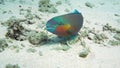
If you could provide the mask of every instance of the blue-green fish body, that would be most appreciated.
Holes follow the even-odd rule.
[[[54,17],[48,21],[46,25],[46,29],[50,32],[59,36],[65,37],[72,36],[76,35],[80,30],[83,24],[83,17],[81,13],[76,10],[72,13],[67,14]]]

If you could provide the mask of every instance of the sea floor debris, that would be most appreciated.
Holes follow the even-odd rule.
[[[30,53],[35,53],[36,51],[36,49],[32,48],[27,49],[27,52]]]
[[[99,44],[104,42],[106,38],[107,39],[109,38],[103,33],[100,34],[96,34],[94,37],[94,42]]]
[[[58,11],[54,6],[54,4],[52,4],[51,5],[50,0],[39,0],[39,9],[38,10],[42,12],[57,13]]]
[[[5,68],[19,68],[21,67],[17,64],[7,64]]]
[[[13,25],[9,26],[8,28],[8,32],[6,33],[6,37],[9,37],[13,39],[21,41],[25,40],[25,34],[24,36],[25,31],[23,26],[19,24],[21,23],[19,22],[14,22]]]
[[[107,23],[107,25],[106,23],[103,27],[103,31],[109,31],[115,33],[116,31],[116,29],[112,27],[112,26]]]
[[[119,40],[120,42],[120,33],[116,33],[113,37],[117,40]]]
[[[30,32],[30,33],[28,37],[28,41],[32,44],[34,45],[45,44],[47,42],[48,38],[47,34],[44,32],[39,32],[34,31]]]
[[[120,41],[118,40],[109,40],[108,44],[110,44],[112,46],[119,46],[120,45]]]
[[[71,47],[67,45],[57,45],[59,46],[53,47],[53,50],[57,50],[58,51],[59,50],[66,51],[70,49]]]
[[[0,52],[4,51],[6,47],[7,49],[8,45],[8,44],[5,39],[1,39],[0,37]]]

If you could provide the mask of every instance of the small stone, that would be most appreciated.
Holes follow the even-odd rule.
[[[113,14],[116,16],[120,16],[119,14]]]
[[[86,2],[85,5],[90,8],[93,8],[95,5],[89,2]]]
[[[19,5],[20,8],[23,6]]]
[[[79,57],[86,58],[90,51],[89,48],[85,48],[79,53]]]

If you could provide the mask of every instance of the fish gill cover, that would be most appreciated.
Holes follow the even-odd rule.
[[[59,36],[64,37],[69,37],[76,36],[80,30],[83,24],[83,17],[81,13],[76,10],[73,11],[75,12],[67,14],[54,17],[52,19],[48,20],[47,24],[46,25],[46,29],[50,32]]]

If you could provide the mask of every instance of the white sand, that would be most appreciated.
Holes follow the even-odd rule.
[[[88,40],[85,40],[85,41],[87,45],[90,49],[90,51],[89,55],[85,58],[83,58],[79,57],[79,53],[82,49],[82,47],[79,42],[75,44],[71,45],[70,44],[71,48],[67,51],[57,50],[53,50],[54,47],[61,45],[61,44],[54,43],[56,44],[47,44],[43,46],[39,47],[33,47],[29,46],[32,45],[26,41],[21,42],[17,41],[14,41],[14,45],[18,45],[23,44],[26,46],[25,48],[21,49],[19,53],[16,53],[14,49],[12,50],[9,48],[6,49],[2,52],[0,52],[0,68],[5,68],[6,64],[17,64],[22,68],[120,68],[120,46],[111,46],[107,44],[107,46],[102,46],[102,44],[96,44]],[[113,27],[118,28],[120,27],[120,23],[119,23],[115,20],[120,19],[120,17],[115,17],[114,14],[120,14],[120,1],[118,0],[91,0],[93,1],[89,0],[69,0],[71,5],[72,6],[69,6],[63,2],[62,5],[61,5],[56,8],[60,11],[58,13],[52,14],[54,13],[50,14],[48,12],[48,15],[37,11],[38,9],[37,0],[34,0],[34,2],[32,2],[28,0],[26,0],[26,2],[24,6],[22,7],[26,8],[29,7],[27,6],[32,7],[32,12],[38,15],[42,14],[42,16],[39,16],[43,18],[42,20],[46,22],[46,21],[55,16],[67,13],[67,12],[64,11],[66,8],[70,10],[70,12],[75,9],[79,10],[83,14],[84,20],[84,26],[91,28],[91,29],[94,28],[97,30],[102,31],[102,25],[104,25],[107,23],[108,23],[113,26]],[[5,2],[5,5],[0,4],[0,21],[4,21],[8,19],[9,17],[13,16],[17,16],[17,18],[25,18],[21,15],[19,15],[19,10],[18,5],[19,7],[19,2],[15,1],[17,2]],[[7,28],[1,25],[0,26],[0,38],[5,38],[6,29]],[[95,7],[91,8],[85,6],[85,2],[89,2],[95,5]],[[33,48],[37,50],[37,52],[33,53],[28,53],[27,50],[29,48]],[[3,9],[4,10],[7,11],[11,10],[12,12],[12,14],[7,14],[9,13],[2,14]],[[29,27],[32,29],[35,30],[35,27],[38,24]],[[41,56],[40,57],[39,52],[42,52],[43,55]],[[40,24],[40,23],[41,22],[36,20],[36,22]],[[104,3],[104,5],[100,5],[100,3]],[[42,29],[36,29],[36,30],[40,31]],[[51,1],[54,2],[56,1]]]

